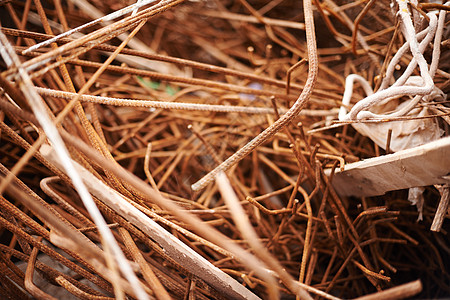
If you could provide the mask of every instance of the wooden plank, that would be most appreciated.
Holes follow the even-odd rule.
[[[236,280],[211,263],[164,228],[153,220],[143,212],[144,208],[138,209],[139,205],[133,205],[119,193],[95,177],[92,173],[76,162],[72,161],[74,167],[81,177],[89,192],[130,223],[138,228],[161,246],[166,254],[171,257],[178,263],[213,287],[227,299],[246,299],[259,300],[260,298]],[[61,171],[65,172],[63,167],[57,156],[55,151],[51,146],[44,144],[40,149],[41,154],[47,159],[58,167]]]
[[[344,171],[336,170],[336,174],[333,178],[332,183],[337,192],[342,196],[358,196],[356,197],[382,195],[389,191],[404,189],[412,187],[449,183],[450,167],[450,137],[446,137],[430,143],[410,149],[399,151],[395,153],[369,159],[346,165]],[[331,170],[325,171],[328,176]]]

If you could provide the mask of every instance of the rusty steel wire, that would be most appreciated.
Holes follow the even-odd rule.
[[[397,138],[390,129],[384,148],[357,130],[362,125],[433,120],[443,136],[449,134],[449,57],[448,4],[428,1],[362,1],[330,0],[182,1],[14,0],[0,2],[0,268],[0,299],[324,299],[363,299],[438,298],[450,294],[448,219],[449,185],[425,187],[421,207],[412,206],[404,189],[375,197],[341,197],[333,187],[333,175],[347,164],[388,154]],[[386,105],[385,119],[357,119],[362,108],[372,97]],[[429,115],[393,114],[399,102],[411,103],[410,110],[427,108]],[[415,89],[439,95],[425,100],[408,92]],[[415,86],[409,78],[422,78],[424,87]],[[395,91],[383,98],[383,91]]]

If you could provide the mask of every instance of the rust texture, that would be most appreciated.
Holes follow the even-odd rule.
[[[409,0],[406,8],[391,1],[291,0],[182,1],[13,0],[0,2],[0,265],[0,298],[5,299],[224,299],[349,299],[400,299],[404,297],[437,298],[450,294],[450,252],[448,212],[449,185],[427,186],[415,207],[410,204],[407,190],[393,191],[382,196],[357,198],[340,196],[332,185],[334,170],[344,170],[346,164],[395,152],[399,137],[393,129],[385,130],[381,145],[360,132],[361,126],[430,120],[442,135],[448,135],[450,110],[446,98],[450,86],[448,28],[448,5]],[[355,104],[361,99],[376,98],[383,89],[391,90],[394,101],[382,103],[387,110],[370,112],[372,118],[364,119]],[[427,115],[389,113],[401,101],[411,101],[411,111],[427,108]],[[415,44],[405,32],[416,30],[422,53],[411,53],[404,45]],[[351,96],[349,105],[345,104],[346,81],[351,74],[357,75]],[[398,94],[394,82],[408,72],[400,86],[406,92]],[[407,88],[416,88],[413,78],[424,80],[414,96]],[[70,34],[55,38],[52,43],[38,44],[80,26]],[[114,18],[94,20],[125,9],[129,9]],[[413,27],[404,29],[409,17],[398,12],[408,11]],[[372,87],[373,98],[367,91],[362,80]],[[419,99],[420,88],[431,90]]]

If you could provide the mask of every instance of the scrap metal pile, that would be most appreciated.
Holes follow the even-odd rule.
[[[437,298],[450,294],[450,251],[448,215],[450,159],[448,93],[450,89],[449,4],[437,1],[255,0],[191,0],[66,0],[0,1],[0,274],[0,299],[333,299],[362,297],[366,299]]]

